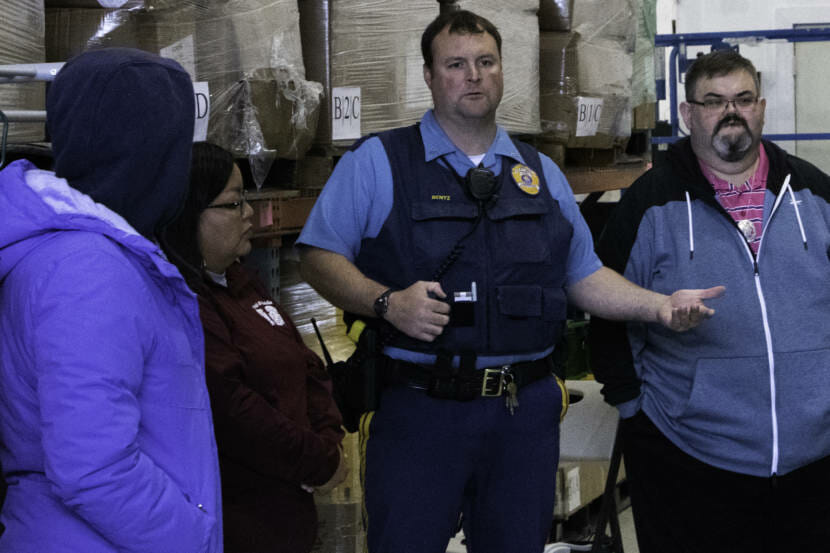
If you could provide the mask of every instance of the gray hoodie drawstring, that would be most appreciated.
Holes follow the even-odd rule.
[[[802,239],[803,244],[805,250],[808,249],[806,235],[798,206],[798,201],[797,201],[792,188],[790,185],[790,175],[788,174],[785,179],[782,190],[787,189],[791,198],[791,202],[794,208]]]
[[[779,197],[779,202],[784,193],[789,193],[795,212],[803,244],[805,250],[808,249],[806,234],[797,201],[793,190],[790,184],[791,175],[789,173],[785,178]],[[689,232],[689,245],[690,259],[694,258],[694,243],[693,226],[692,209],[690,196],[688,191],[685,191],[688,218]],[[773,208],[773,212],[778,205]]]
[[[693,225],[692,210],[690,196],[688,191],[685,191],[685,194],[687,206],[688,219],[689,231],[689,237],[690,259],[693,259],[694,253],[694,244]]]

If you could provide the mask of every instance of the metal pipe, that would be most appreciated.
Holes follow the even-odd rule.
[[[46,110],[5,110],[3,112],[6,116],[9,123],[41,123],[46,121]]]
[[[63,66],[65,62],[58,62],[54,63],[17,64],[7,65],[0,65],[0,84],[25,82],[34,81],[52,81]]]
[[[709,45],[723,43],[740,42],[741,40],[750,41],[754,39],[758,41],[771,40],[782,40],[793,42],[830,41],[830,26],[820,27],[789,29],[742,31],[673,34],[663,35],[655,35],[655,45],[666,47],[684,44],[688,46],[695,45]]]

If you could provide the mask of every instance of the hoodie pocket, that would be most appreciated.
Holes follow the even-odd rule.
[[[688,401],[678,416],[678,422],[700,435],[698,439],[705,441],[709,439],[768,442],[771,438],[771,407],[768,363],[766,357],[753,357],[725,358],[708,358],[698,360]]]
[[[776,401],[779,426],[780,465],[782,473],[827,455],[830,450],[830,394],[830,349],[816,350],[776,354]]]

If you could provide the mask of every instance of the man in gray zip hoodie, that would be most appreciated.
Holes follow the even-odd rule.
[[[732,49],[703,55],[688,69],[685,102],[679,107],[691,136],[671,146],[665,162],[646,173],[626,192],[599,241],[598,251],[604,263],[643,287],[657,291],[725,284],[730,293],[710,301],[720,315],[683,334],[671,333],[651,324],[591,320],[594,367],[607,401],[619,408],[625,461],[641,553],[826,551],[830,542],[830,372],[830,262],[830,178],[808,162],[794,157],[761,138],[766,105],[754,65]]]

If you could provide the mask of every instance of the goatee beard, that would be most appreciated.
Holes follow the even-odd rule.
[[[745,120],[736,114],[730,114],[720,121],[716,127],[712,139],[712,145],[719,158],[727,162],[734,162],[739,161],[744,158],[751,148],[753,140],[748,125]],[[737,135],[731,135],[723,136],[718,134],[723,127],[733,122],[741,124],[744,128],[744,132]]]

